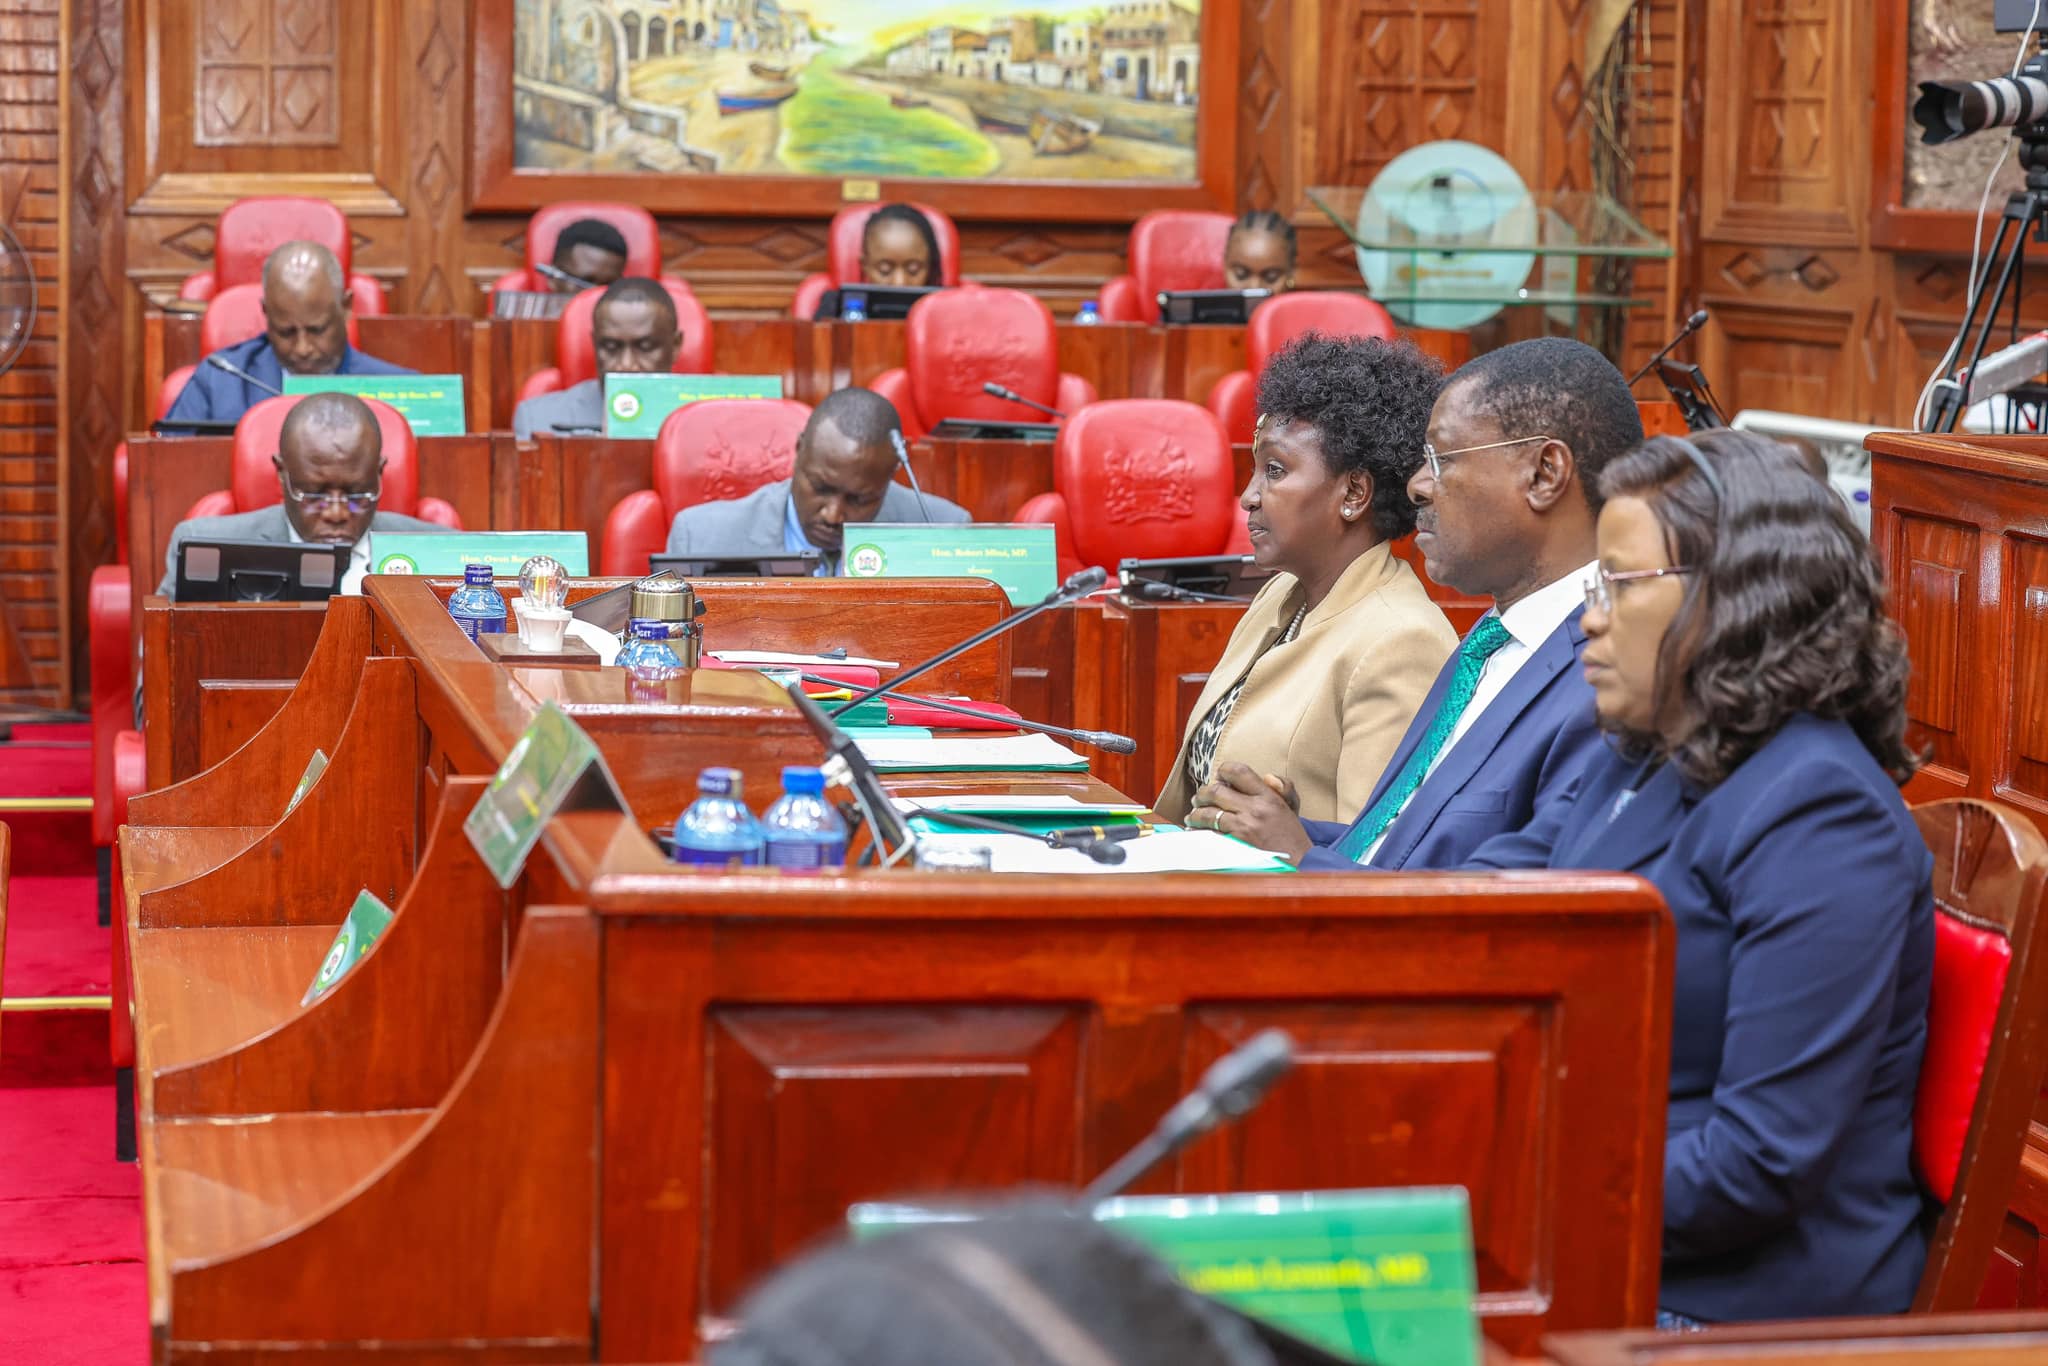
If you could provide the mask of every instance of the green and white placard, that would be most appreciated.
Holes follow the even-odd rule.
[[[324,392],[341,392],[384,402],[403,415],[416,437],[458,435],[467,432],[463,377],[458,374],[432,375],[328,375],[286,375],[282,390],[286,396]]]
[[[670,373],[614,373],[604,375],[606,435],[616,438],[654,438],[669,414],[689,403],[715,399],[782,399],[784,386],[780,375],[682,375]]]
[[[288,801],[285,814],[289,815],[313,787],[328,765],[329,759],[323,749],[316,748]]]
[[[302,998],[301,1006],[308,1006],[332,989],[369,951],[393,921],[394,912],[366,888],[360,892],[344,920],[314,980]]]
[[[589,574],[588,539],[584,532],[556,531],[452,531],[440,533],[384,532],[372,530],[370,538],[369,573],[380,574],[461,575],[468,563],[490,564],[496,577],[516,579],[528,558],[545,554],[557,560],[569,575]]]
[[[849,577],[978,577],[992,580],[1005,589],[1013,605],[1037,604],[1059,585],[1054,529],[1048,525],[985,523],[934,524],[917,522],[850,525],[845,528],[844,574]]]
[[[591,737],[552,701],[543,704],[464,822],[464,833],[502,888],[515,881],[548,821],[591,784],[611,794],[611,805],[620,810],[614,786]]]

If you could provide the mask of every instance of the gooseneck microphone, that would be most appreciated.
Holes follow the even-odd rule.
[[[1028,407],[1063,421],[1069,416],[1059,409],[1031,400],[996,382],[988,381],[982,387],[984,392],[1007,401]]]
[[[535,272],[552,282],[567,285],[579,290],[599,287],[595,283],[573,274],[548,262],[535,265]]]
[[[1209,1066],[1196,1088],[1163,1116],[1150,1134],[1093,1181],[1074,1202],[1077,1209],[1084,1212],[1127,1189],[1153,1167],[1223,1122],[1236,1122],[1257,1107],[1273,1083],[1293,1067],[1294,1047],[1291,1036],[1279,1029],[1267,1029]]]
[[[1625,382],[1629,387],[1648,374],[1673,350],[1701,328],[1709,321],[1709,311],[1703,308],[1693,313],[1686,321],[1679,332],[1658,352]]]
[[[1243,598],[1191,589],[1159,580],[1137,579],[1126,583],[1122,589],[1126,595],[1134,594],[1142,600],[1241,604],[1247,601]]]
[[[925,499],[911,463],[906,443],[900,429],[892,429],[889,434],[898,462],[905,474],[916,497],[921,515],[927,524],[932,521]]]
[[[273,396],[283,396],[282,389],[254,376],[245,370],[228,361],[217,353],[204,357],[204,363],[229,374]]]
[[[829,711],[828,716],[837,717],[873,697],[898,690],[913,678],[921,675],[996,637],[1014,629],[1050,609],[1093,592],[1106,583],[1107,573],[1100,565],[1076,572],[1044,599],[899,674],[892,680],[863,691]]]
[[[1070,728],[1005,714],[988,712],[958,703],[921,694],[894,692],[893,687],[884,689],[879,695],[897,697],[907,702],[961,715],[999,723],[1020,729],[1069,739],[1110,753],[1126,754],[1135,753],[1135,741],[1130,737],[1111,732]],[[824,676],[802,673],[801,680],[815,685],[839,687],[844,683]]]

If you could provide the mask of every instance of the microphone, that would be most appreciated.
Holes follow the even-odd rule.
[[[1096,591],[1107,581],[1107,571],[1099,566],[1084,569],[1071,576],[1044,599],[1021,612],[1011,615],[964,641],[898,674],[895,679],[866,690],[827,712],[828,717],[838,717],[863,702],[885,693],[897,691],[911,679],[929,671],[990,640],[1013,629],[1054,607]]]
[[[283,396],[283,391],[278,387],[256,377],[230,362],[217,353],[204,357],[204,363],[229,374],[274,396]]]
[[[596,284],[573,274],[550,263],[544,262],[534,266],[535,272],[552,282],[570,286],[578,290],[597,288]]]
[[[923,520],[928,524],[932,521],[927,504],[912,467],[906,444],[900,429],[891,429],[890,437],[898,462],[906,475],[916,497]]]
[[[1075,1201],[1077,1209],[1084,1212],[1122,1192],[1160,1162],[1225,1121],[1235,1122],[1254,1110],[1273,1083],[1292,1067],[1294,1046],[1290,1035],[1279,1029],[1267,1029],[1210,1066],[1195,1089],[1166,1113],[1147,1137],[1094,1180]]]
[[[1235,604],[1245,603],[1246,599],[1223,594],[1208,593],[1157,580],[1135,579],[1124,584],[1123,591],[1127,596],[1134,592],[1140,599],[1156,601],[1215,602]]]
[[[1627,380],[1627,385],[1632,388],[1635,383],[1649,373],[1673,350],[1709,321],[1709,311],[1703,308],[1693,313],[1686,321],[1679,332],[1639,370]]]
[[[1060,420],[1065,420],[1068,415],[1059,409],[1045,405],[1024,397],[1012,390],[993,381],[988,381],[982,386],[984,392],[1007,401],[1031,408]]]
[[[936,709],[984,720],[994,721],[1020,729],[1069,739],[1110,753],[1133,754],[1136,747],[1134,738],[1111,732],[1068,728],[1049,723],[984,711],[940,698],[895,692],[885,688],[882,694]],[[843,686],[840,681],[803,672],[801,680],[817,685]]]

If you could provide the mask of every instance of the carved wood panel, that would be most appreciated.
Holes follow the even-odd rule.
[[[336,67],[337,27],[336,0],[211,0],[199,10],[196,28],[194,140],[198,146],[335,146],[341,115]]]
[[[1978,530],[1916,514],[1901,514],[1891,552],[1903,569],[1891,577],[1900,586],[1892,609],[1906,636],[1912,667],[1907,698],[1911,742],[1927,747],[1931,764],[1947,771],[1947,780],[1966,786],[1972,770],[1963,720],[1971,706],[1984,703],[1964,662],[1969,657],[1968,633],[1973,616],[1962,608],[1978,599]]]
[[[2025,680],[2048,677],[2048,541],[2014,534],[2005,538],[2004,597],[2008,628],[2005,635],[2010,644],[2010,679]],[[2033,798],[2033,810],[2048,809],[2048,693],[2037,687],[2018,686],[2012,689],[2009,721],[2011,732],[2008,751],[2012,757],[2011,773],[2002,775],[2011,792]]]

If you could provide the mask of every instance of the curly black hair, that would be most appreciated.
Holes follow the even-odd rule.
[[[1324,460],[1333,474],[1363,473],[1371,479],[1373,528],[1383,540],[1394,540],[1414,530],[1416,510],[1405,489],[1420,464],[1429,416],[1445,375],[1440,364],[1405,340],[1331,336],[1309,331],[1269,358],[1258,381],[1258,408],[1264,421],[1302,423],[1317,431]]]
[[[1830,487],[1814,478],[1797,452],[1765,438],[1724,429],[1684,438],[1654,437],[1609,466],[1601,481],[1604,496],[1643,499],[1663,528],[1673,564],[1701,567],[1683,578],[1686,594],[1660,648],[1655,688],[1657,735],[1621,734],[1623,750],[1638,757],[1664,757],[1703,787],[1719,784],[1799,712],[1847,722],[1891,778],[1903,784],[1923,761],[1905,743],[1908,660],[1902,635],[1885,615],[1882,578],[1874,552]],[[1658,738],[1677,729],[1685,734],[1674,746]]]

